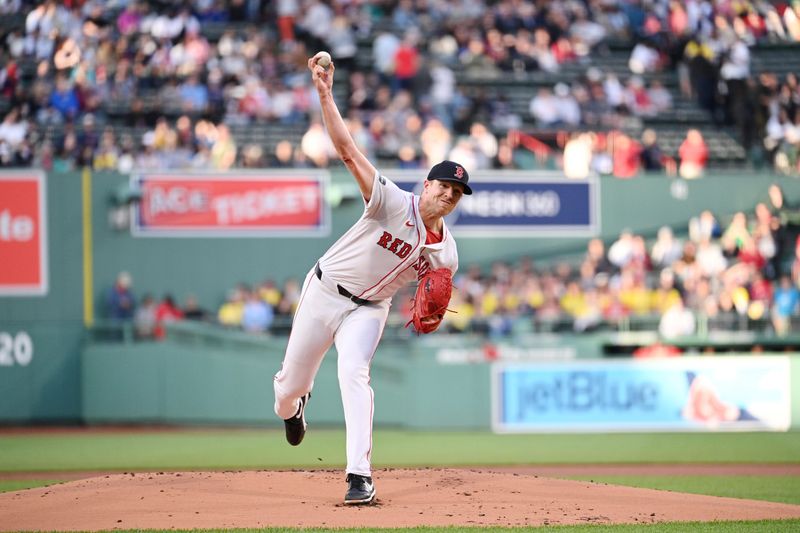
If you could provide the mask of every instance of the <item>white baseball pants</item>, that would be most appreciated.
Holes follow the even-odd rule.
[[[299,398],[312,390],[315,376],[328,349],[335,344],[338,355],[338,377],[346,425],[347,473],[371,476],[372,425],[374,408],[374,394],[370,384],[370,365],[384,329],[390,305],[390,299],[368,305],[358,305],[339,293],[334,283],[323,275],[320,281],[312,268],[305,280],[293,323],[282,367],[274,377],[275,411],[281,419],[287,419],[296,414],[299,407]]]

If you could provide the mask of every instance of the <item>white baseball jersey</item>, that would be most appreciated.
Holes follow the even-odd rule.
[[[320,259],[319,264],[325,275],[344,287],[354,295],[365,300],[382,300],[391,298],[401,287],[419,278],[430,269],[445,267],[456,273],[458,262],[456,243],[445,225],[443,230],[441,243],[426,244],[427,231],[419,212],[419,197],[410,192],[405,192],[388,179],[376,173],[373,184],[372,194],[362,216]]]
[[[287,419],[298,413],[299,398],[312,390],[314,378],[328,349],[335,343],[338,354],[338,375],[347,430],[347,473],[371,476],[372,426],[374,397],[369,378],[370,365],[383,332],[393,296],[400,287],[422,276],[428,269],[446,267],[455,273],[458,263],[455,241],[445,225],[440,243],[426,245],[427,231],[419,213],[419,197],[398,188],[394,183],[376,173],[371,196],[360,219],[327,251],[307,275],[295,315],[282,367],[274,378],[275,412],[280,418]],[[339,287],[368,303],[363,305],[342,292]]]

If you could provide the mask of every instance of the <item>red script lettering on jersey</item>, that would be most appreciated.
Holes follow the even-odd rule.
[[[417,272],[417,279],[420,280],[430,269],[430,264],[421,254],[416,263],[412,265]]]
[[[398,256],[399,258],[403,259],[408,256],[412,249],[412,246],[399,238],[394,238],[391,233],[384,231],[382,235],[376,244],[388,250]]]

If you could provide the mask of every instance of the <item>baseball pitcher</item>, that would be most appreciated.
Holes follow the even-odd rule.
[[[307,60],[319,96],[323,120],[339,156],[357,182],[364,201],[364,214],[312,267],[305,279],[282,366],[274,378],[275,413],[285,421],[286,438],[291,445],[300,445],[306,432],[305,409],[310,398],[315,376],[328,349],[334,344],[338,353],[338,375],[346,423],[347,487],[345,504],[367,504],[374,501],[376,490],[371,475],[372,425],[374,409],[374,394],[370,384],[370,365],[383,332],[393,295],[403,286],[411,282],[418,282],[412,321],[419,333],[431,333],[440,325],[450,297],[451,279],[458,266],[456,244],[442,218],[452,212],[463,195],[472,193],[467,170],[453,161],[442,161],[431,168],[420,196],[405,192],[381,175],[358,148],[349,133],[332,96],[335,67],[322,52]]]

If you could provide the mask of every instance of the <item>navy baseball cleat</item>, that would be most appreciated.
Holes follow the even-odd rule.
[[[367,476],[363,476],[356,474],[347,474],[346,480],[348,483],[348,489],[345,496],[344,503],[349,505],[368,504],[373,502],[376,494],[376,490],[372,478]]]
[[[300,398],[300,405],[296,414],[292,417],[288,419],[284,419],[286,439],[290,445],[295,446],[299,445],[303,440],[307,426],[304,413],[306,405],[311,396],[310,392]]]

